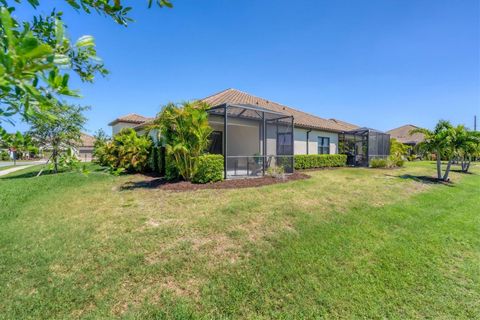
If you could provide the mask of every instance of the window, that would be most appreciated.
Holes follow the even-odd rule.
[[[208,152],[211,154],[222,154],[223,144],[223,133],[220,131],[213,131],[210,136],[210,144]]]
[[[318,154],[329,154],[330,152],[330,138],[326,137],[318,137]]]
[[[292,155],[293,153],[292,133],[278,133],[277,136],[277,155]]]

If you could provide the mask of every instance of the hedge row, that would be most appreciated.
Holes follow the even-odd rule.
[[[197,171],[195,175],[192,179],[192,183],[199,183],[203,184],[223,180],[224,176],[224,160],[223,155],[213,154],[206,154],[201,156],[197,160]],[[165,178],[168,180],[176,180],[180,178],[179,172],[178,171],[173,160],[167,156],[165,166]]]
[[[316,168],[333,167],[337,167],[346,166],[347,156],[342,154],[312,154],[308,155],[295,155],[295,169],[305,169]]]

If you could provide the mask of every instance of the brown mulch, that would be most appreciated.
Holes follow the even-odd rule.
[[[209,189],[229,189],[244,188],[259,187],[273,184],[289,182],[290,181],[301,180],[310,178],[310,176],[306,174],[298,172],[292,174],[286,175],[284,179],[267,176],[255,178],[233,179],[225,180],[213,183],[201,184],[196,184],[185,181],[169,182],[162,178],[144,177],[148,180],[132,182],[128,182],[120,188],[123,190],[128,190],[140,188],[152,188],[173,191],[189,191]]]

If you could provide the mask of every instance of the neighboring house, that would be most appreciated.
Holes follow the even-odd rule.
[[[388,135],[389,133],[392,139],[393,138],[402,143],[411,146],[415,146],[424,140],[424,135],[421,133],[416,133],[410,136],[410,132],[415,129],[418,129],[419,127],[409,124],[387,131]]]
[[[93,151],[94,147],[95,139],[94,137],[84,133],[81,133],[81,141],[79,145],[77,146],[76,150],[78,154],[79,159],[86,162],[91,161],[93,157]]]
[[[264,173],[266,167],[273,165],[280,164],[285,167],[287,171],[293,171],[293,155],[310,154],[335,154],[339,153],[340,138],[347,133],[359,128],[359,126],[335,119],[324,119],[281,104],[234,89],[228,89],[200,100],[212,106],[209,112],[209,122],[213,129],[210,153],[226,154],[227,158],[225,170],[225,177],[260,175]],[[135,114],[130,114],[116,119],[109,124],[112,128],[112,136],[125,127],[130,127],[140,132],[144,131],[154,119]]]
[[[141,124],[144,124],[145,122],[153,120],[155,118],[150,118],[146,117],[133,113],[132,113],[120,117],[114,120],[108,124],[108,125],[112,127],[112,136],[117,134],[118,133],[124,128],[133,128]]]

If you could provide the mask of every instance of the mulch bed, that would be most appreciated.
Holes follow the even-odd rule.
[[[255,178],[233,179],[225,180],[213,183],[201,184],[196,184],[184,181],[170,182],[162,178],[145,177],[149,180],[135,182],[128,182],[120,189],[124,190],[128,190],[140,188],[152,188],[173,191],[191,191],[209,189],[232,189],[243,188],[260,187],[262,186],[298,180],[308,179],[310,176],[306,174],[298,172],[288,175],[286,175],[284,179],[271,177],[267,176]]]

